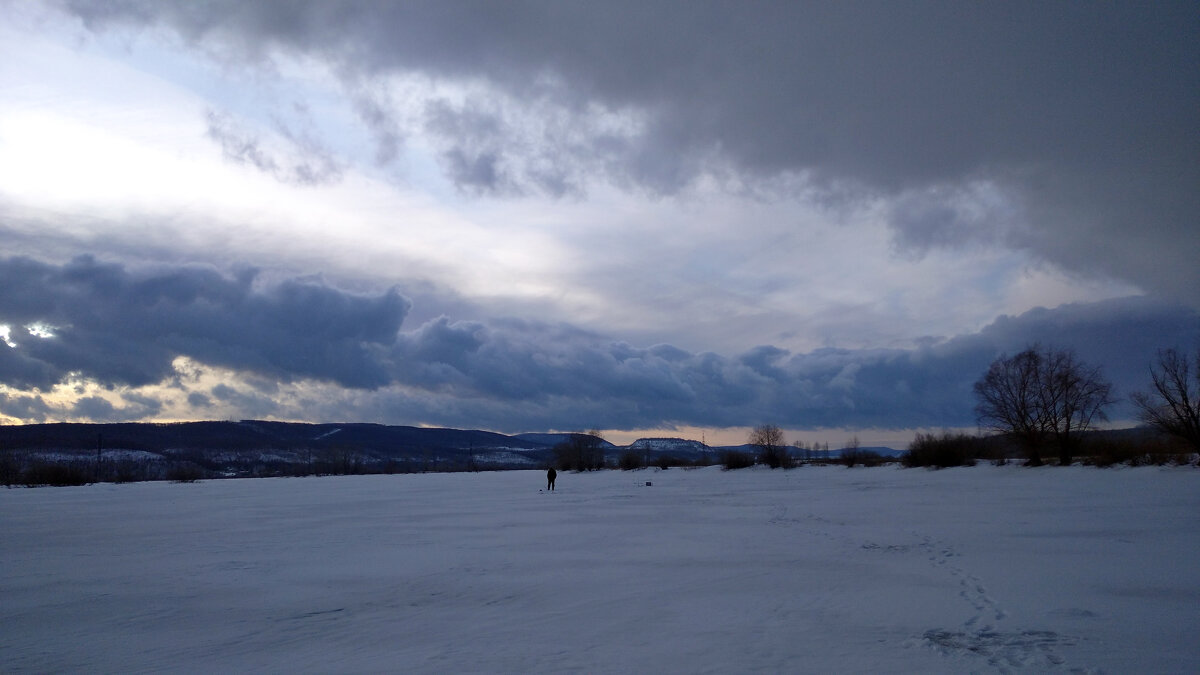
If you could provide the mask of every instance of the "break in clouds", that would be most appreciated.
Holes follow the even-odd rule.
[[[278,55],[320,59],[341,79],[384,164],[398,156],[405,128],[418,129],[440,144],[442,171],[467,194],[577,194],[597,179],[672,194],[702,174],[723,175],[744,186],[787,175],[829,199],[885,199],[897,248],[919,255],[930,248],[1001,243],[1073,272],[1119,280],[1199,306],[1196,225],[1200,212],[1200,87],[1195,76],[1200,15],[1191,3],[1118,4],[1013,2],[963,5],[939,3],[519,2],[365,2],[321,0],[281,3],[133,1],[118,3],[65,2],[92,30],[164,28],[229,66],[269,69]],[[430,96],[413,112],[393,88],[405,76],[460,89]],[[234,151],[240,161],[256,161],[253,154]]]
[[[269,279],[252,268],[228,272],[205,266],[129,266],[82,257],[61,265],[20,257],[0,260],[0,323],[9,329],[0,349],[0,413],[31,422],[75,417],[106,421],[148,419],[167,413],[167,399],[183,399],[194,418],[218,407],[239,416],[355,420],[490,428],[510,432],[547,428],[652,428],[678,425],[735,426],[764,421],[800,428],[841,427],[907,428],[973,425],[971,385],[998,353],[1018,351],[1031,341],[1074,346],[1084,360],[1106,364],[1106,373],[1124,393],[1144,385],[1146,367],[1158,347],[1190,344],[1200,317],[1195,311],[1134,298],[1001,317],[979,332],[908,349],[822,349],[800,354],[765,345],[734,356],[691,352],[666,344],[638,347],[564,324],[546,325],[515,319],[480,322],[440,317],[415,326],[404,326],[412,304],[396,287],[372,294],[349,293],[318,278]],[[94,394],[56,403],[48,393],[57,385],[89,383],[118,396],[119,404]],[[217,368],[233,377],[205,388],[197,372]]]

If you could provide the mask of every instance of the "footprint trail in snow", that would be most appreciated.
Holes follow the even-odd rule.
[[[960,587],[959,596],[974,610],[957,630],[927,630],[922,638],[925,644],[948,656],[973,655],[985,659],[988,665],[1003,673],[1028,669],[1040,671],[1065,669],[1069,672],[1087,672],[1080,669],[1066,669],[1066,659],[1058,653],[1056,647],[1074,645],[1077,639],[1046,630],[1001,630],[1000,623],[1008,618],[1008,614],[989,593],[980,579],[955,562],[959,555],[951,546],[931,537],[913,533],[920,541],[918,548],[935,568],[944,570],[959,582]]]

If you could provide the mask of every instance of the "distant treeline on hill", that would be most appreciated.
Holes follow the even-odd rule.
[[[848,466],[870,466],[899,461],[909,466],[962,466],[980,461],[1009,462],[1022,457],[1018,444],[1003,436],[980,437],[960,434],[918,435],[906,452],[884,447],[851,447],[822,451],[801,447],[763,447],[752,445],[710,447],[693,440],[665,438],[640,439],[626,446],[616,446],[593,434],[533,433],[510,436],[486,431],[368,424],[314,424],[247,420],[170,423],[149,423],[0,425],[0,483],[7,485],[57,485],[154,480],[189,481],[214,478],[531,469],[552,466],[565,470],[723,465],[728,470],[761,464],[783,469],[809,463],[839,462]],[[1151,430],[1089,431],[1081,444],[1080,460],[1090,464],[1187,463],[1194,457]]]
[[[172,423],[50,424],[0,426],[0,452],[11,473],[13,463],[36,463],[86,467],[100,480],[132,480],[161,479],[187,472],[205,477],[225,477],[470,470],[537,466],[548,461],[553,444],[482,431],[359,424],[314,424],[245,420]]]
[[[484,431],[371,424],[314,424],[245,420],[168,423],[64,423],[0,426],[0,481],[7,485],[70,482],[119,481],[237,477],[521,469],[535,468],[558,463],[567,449],[585,437],[600,453],[599,467],[605,465],[624,449],[586,434],[542,433],[507,435]],[[632,445],[649,461],[666,454],[683,463],[702,462],[716,453],[696,442],[679,439],[644,439]]]

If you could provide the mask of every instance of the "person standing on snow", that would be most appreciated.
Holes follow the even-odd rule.
[[[553,491],[554,489],[557,472],[553,467],[550,467],[547,472],[548,485],[547,488],[548,491]]]

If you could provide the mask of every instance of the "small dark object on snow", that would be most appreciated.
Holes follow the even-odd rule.
[[[650,481],[646,481],[644,485],[648,487],[652,486],[652,482]]]

